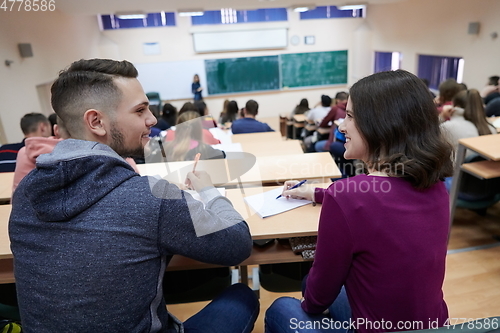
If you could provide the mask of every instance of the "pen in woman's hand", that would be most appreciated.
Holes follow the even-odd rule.
[[[287,190],[290,190],[295,189],[299,187],[308,181],[306,180],[304,180],[296,184]],[[280,199],[278,198],[282,197],[282,195],[278,195],[280,196],[276,197],[276,199]]]

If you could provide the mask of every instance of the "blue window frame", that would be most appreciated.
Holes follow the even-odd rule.
[[[236,10],[228,8],[215,11],[205,11],[203,16],[192,16],[192,25],[215,24],[227,24],[244,23],[263,22],[284,21],[288,20],[286,8],[274,8],[251,10]]]
[[[463,58],[459,57],[433,56],[434,55],[419,55],[418,60],[418,77],[429,80],[429,87],[433,89],[438,89],[440,83],[446,79],[453,78],[460,82],[461,80],[463,69]]]
[[[374,74],[379,72],[399,69],[401,64],[401,52],[375,52]]]
[[[336,6],[319,6],[312,10],[300,13],[300,20],[311,19],[317,19],[338,18],[362,18],[364,15],[363,9],[343,10],[338,9]]]
[[[102,30],[109,30],[129,28],[157,27],[168,26],[175,26],[175,13],[171,12],[162,12],[160,13],[148,13],[146,18],[142,19],[121,19],[114,15],[101,15],[100,17],[102,25]]]

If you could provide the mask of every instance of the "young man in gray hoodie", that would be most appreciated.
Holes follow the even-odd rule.
[[[150,129],[157,121],[148,108],[148,100],[138,80],[136,67],[126,61],[93,59],[77,61],[59,75],[52,87],[52,106],[66,127],[70,139],[61,141],[50,154],[42,155],[37,159],[37,168],[21,181],[13,197],[9,231],[14,259],[19,305],[24,332],[120,332],[251,332],[259,310],[258,300],[247,286],[239,284],[230,287],[200,312],[183,323],[167,312],[162,290],[163,275],[172,255],[177,254],[207,263],[223,265],[237,265],[251,254],[252,242],[247,224],[226,198],[220,195],[205,172],[190,172],[187,176],[189,184],[200,194],[204,204],[168,181],[139,176],[122,157],[141,156],[149,139]]]

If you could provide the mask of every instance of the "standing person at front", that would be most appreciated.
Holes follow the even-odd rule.
[[[370,173],[336,181],[326,190],[304,186],[293,190],[288,190],[296,181],[286,182],[283,196],[308,199],[322,204],[315,259],[306,281],[303,302],[290,298],[279,298],[266,312],[266,332],[332,332],[337,327],[347,328],[362,333],[434,328],[445,324],[449,314],[442,293],[449,223],[449,199],[442,178],[452,174],[452,147],[441,134],[436,108],[426,87],[415,75],[402,70],[373,74],[354,84],[350,90],[346,119],[340,126],[340,131],[346,135],[345,159],[363,159]],[[338,323],[321,326],[316,330],[301,330],[298,323],[321,321],[325,318],[325,323]],[[329,308],[329,314],[323,314]]]
[[[192,92],[194,95],[194,102],[199,101],[203,99],[202,94],[203,87],[201,87],[200,80],[198,74],[195,74],[193,80],[192,87]]]
[[[164,180],[139,176],[121,156],[141,156],[155,118],[148,108],[148,100],[138,80],[136,67],[126,61],[93,59],[77,61],[60,74],[52,86],[52,106],[64,123],[70,138],[57,144],[52,153],[40,156],[33,171],[22,180],[14,194],[9,229],[14,262],[20,312],[24,331],[28,333],[79,332],[191,332],[201,330],[205,332],[250,332],[258,312],[258,300],[249,288],[240,284],[233,285],[200,312],[183,323],[167,312],[162,287],[164,271],[173,255],[178,254],[208,263],[223,265],[236,265],[249,256],[252,243],[247,225],[225,197],[220,196],[205,172],[190,172],[187,177],[191,187],[198,191],[207,208],[190,195]]]

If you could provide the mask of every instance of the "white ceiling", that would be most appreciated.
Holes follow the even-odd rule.
[[[352,0],[204,0],[105,0],[58,0],[56,4],[56,8],[61,11],[70,14],[110,14],[119,11],[135,11],[152,12],[167,11],[174,12],[178,10],[189,9],[218,10],[222,8],[247,9],[286,7],[305,5],[313,5],[320,6],[331,5],[360,4],[374,4],[400,2],[405,0],[362,0],[358,1]]]

